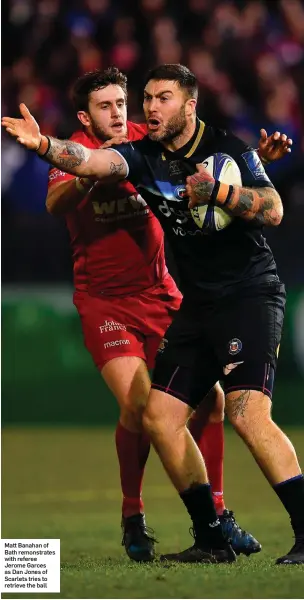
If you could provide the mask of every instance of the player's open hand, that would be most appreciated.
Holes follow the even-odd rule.
[[[23,145],[29,149],[36,150],[38,149],[41,141],[41,136],[39,127],[36,121],[28,109],[25,104],[21,103],[19,107],[22,118],[18,119],[9,117],[3,117],[1,123],[2,125],[11,136],[17,138],[17,142]]]
[[[201,205],[209,203],[211,195],[214,185],[215,181],[213,177],[209,174],[203,164],[196,164],[197,172],[192,175],[187,177],[186,184],[186,189],[187,195],[189,198],[188,208],[192,208],[199,203]]]
[[[291,152],[291,147],[293,143],[292,139],[288,138],[286,134],[282,134],[277,131],[268,137],[265,129],[261,129],[260,132],[261,136],[258,148],[260,157],[265,163],[270,162],[278,160],[282,158],[287,154]]]
[[[121,144],[122,143],[126,143],[129,141],[127,137],[125,136],[116,136],[112,138],[103,143],[102,148],[105,149],[110,147],[113,145]]]

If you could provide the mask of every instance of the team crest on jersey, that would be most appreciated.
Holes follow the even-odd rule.
[[[161,341],[158,349],[158,353],[162,354],[164,351],[168,342],[169,341],[165,338],[164,337]]]
[[[178,185],[174,190],[174,195],[178,200],[182,200],[187,197],[187,194],[186,189],[184,185]]]
[[[237,338],[233,338],[228,344],[228,351],[230,355],[235,355],[239,353],[242,349],[242,341]]]
[[[170,176],[174,175],[178,175],[182,173],[183,173],[182,167],[182,163],[178,160],[174,160],[176,161],[170,161],[169,164],[169,172]]]

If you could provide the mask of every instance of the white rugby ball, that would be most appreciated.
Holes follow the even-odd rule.
[[[209,157],[202,163],[208,173],[218,180],[229,185],[233,184],[241,186],[242,182],[240,170],[233,158],[226,154],[222,153],[216,153]],[[233,216],[224,208],[208,205],[197,205],[191,209],[192,216],[196,224],[200,229],[211,232],[219,231],[227,227],[233,221]]]

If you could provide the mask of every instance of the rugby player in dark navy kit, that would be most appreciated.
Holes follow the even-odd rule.
[[[198,88],[195,76],[183,65],[163,65],[150,72],[145,84],[144,109],[148,127],[148,136],[137,142],[120,145],[112,149],[89,150],[78,144],[42,136],[32,116],[23,109],[24,122],[5,118],[3,124],[13,136],[57,167],[81,177],[118,180],[126,177],[140,190],[163,226],[177,263],[184,298],[181,307],[167,332],[156,362],[151,392],[143,417],[145,427],[160,458],[188,511],[193,523],[194,546],[182,552],[163,556],[163,560],[185,562],[233,562],[236,557],[231,547],[224,539],[213,503],[204,462],[186,424],[198,398],[202,398],[219,378],[223,379],[226,396],[226,411],[231,422],[248,447],[289,514],[296,541],[291,551],[276,562],[286,564],[304,564],[304,481],[293,446],[271,418],[271,399],[285,306],[285,290],[278,277],[273,256],[262,234],[262,226],[279,226],[283,213],[281,199],[265,173],[257,154],[239,139],[228,133],[208,126],[196,118]],[[212,203],[224,207],[236,218],[224,231],[207,234],[195,225],[189,209],[189,205]],[[228,154],[238,163],[242,178],[242,186],[218,184],[200,164],[215,151]]]

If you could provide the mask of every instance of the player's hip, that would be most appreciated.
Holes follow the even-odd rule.
[[[223,379],[226,393],[237,390],[248,389],[258,390],[271,397],[282,332],[285,306],[285,291],[283,286],[276,289],[262,289],[258,295],[230,298],[229,302],[222,302],[215,305],[207,304],[196,309],[185,301],[167,331],[164,341],[157,354],[152,387],[171,394],[193,407],[197,405],[218,379]]]
[[[159,329],[158,325],[161,323],[161,331],[163,327],[162,323],[165,319],[167,327],[173,315],[180,307],[182,296],[171,276],[168,273],[158,284],[132,295],[129,294],[124,296],[92,295],[87,291],[75,290],[73,300],[81,318],[94,322],[101,319],[123,319],[124,324],[140,328],[144,333],[151,334],[155,328]]]
[[[166,343],[159,356],[168,356],[175,362],[181,361],[185,364],[192,364],[194,355],[198,352],[203,356],[211,352],[223,366],[233,361],[233,356],[239,360],[255,360],[260,358],[272,364],[276,364],[278,346],[280,342],[283,324],[285,308],[285,288],[281,283],[270,286],[261,286],[261,289],[241,296],[232,296],[213,303],[199,304],[191,304],[191,298],[185,296],[180,309],[176,314],[166,333]]]
[[[138,356],[144,359],[150,369],[154,366],[154,357],[164,335],[172,320],[172,316],[177,310],[181,301],[181,296],[176,287],[171,281],[167,281],[156,289],[147,290],[142,294],[122,298],[96,297],[91,296],[86,292],[74,292],[74,303],[80,316],[85,344],[99,370],[109,359],[123,356]]]

